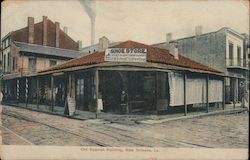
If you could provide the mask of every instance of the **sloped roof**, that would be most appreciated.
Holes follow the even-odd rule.
[[[144,44],[132,41],[128,40],[130,41],[121,42],[121,43],[109,48],[146,48],[147,50],[147,62],[163,64],[170,66],[176,66],[186,68],[193,69],[201,71],[206,71],[216,73],[222,73],[218,71],[209,67],[194,61],[179,54],[179,59],[174,59],[173,55],[170,54],[168,50],[154,47],[149,45]],[[41,72],[53,71],[76,67],[87,65],[89,65],[105,63],[104,58],[105,52],[97,52],[92,54],[75,59],[69,61],[58,65],[43,71]]]
[[[81,54],[79,51],[64,49],[59,48],[44,46],[40,45],[32,44],[21,42],[16,42],[15,40],[14,44],[21,50],[19,51],[27,52],[35,54],[39,54],[46,55],[54,56],[68,58],[76,58],[84,55],[85,54]]]

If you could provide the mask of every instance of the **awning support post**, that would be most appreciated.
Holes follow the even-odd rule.
[[[96,113],[95,118],[98,118],[98,111],[99,113],[98,106],[98,98],[99,94],[98,96],[99,86],[99,76],[98,69],[96,69],[95,72],[95,88],[96,102]]]
[[[55,76],[51,75],[51,109],[52,113],[54,109],[54,77]]]
[[[39,109],[39,89],[40,91],[39,84],[39,77],[35,78],[37,79],[36,82],[37,82],[36,86],[37,98],[37,103],[36,106],[37,104],[37,109]]]
[[[223,99],[222,108],[224,111],[225,107],[226,95],[226,80],[227,79],[223,78]]]
[[[26,76],[25,81],[25,103],[27,108],[28,102],[28,95],[29,87],[28,83],[28,79]]]
[[[184,116],[188,115],[187,114],[187,106],[186,97],[187,99],[186,92],[186,80],[187,76],[185,72],[183,75],[184,89]]]
[[[206,78],[206,110],[208,114],[209,111],[209,75],[207,75]]]

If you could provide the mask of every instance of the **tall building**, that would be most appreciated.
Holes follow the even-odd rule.
[[[195,29],[195,36],[187,37],[175,40],[178,42],[178,46],[180,53],[187,57],[206,65],[213,68],[223,72],[228,76],[226,79],[226,102],[240,102],[248,87],[247,81],[248,77],[248,60],[247,56],[248,54],[249,40],[248,35],[239,33],[229,28],[225,27],[217,31],[203,34],[202,31],[202,26],[197,26]],[[166,36],[166,42],[161,43],[152,45],[161,48],[169,49],[169,42],[174,40],[172,38],[172,33],[168,33]]]

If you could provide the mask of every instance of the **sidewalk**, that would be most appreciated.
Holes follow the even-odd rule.
[[[163,122],[176,120],[183,119],[193,118],[197,117],[213,115],[218,114],[225,114],[233,112],[241,112],[246,110],[246,108],[242,108],[240,103],[236,104],[235,109],[233,104],[226,104],[224,111],[221,107],[211,107],[209,108],[209,112],[207,113],[206,109],[201,107],[193,111],[188,112],[186,116],[182,112],[171,114],[166,114],[162,115],[152,114],[147,113],[145,114],[140,113],[134,114],[129,114],[123,115],[119,114],[107,113],[102,112],[97,114],[97,119],[101,119],[112,123],[114,122],[116,123],[129,124],[127,125],[142,123],[148,124],[163,123]],[[28,104],[27,107],[25,103],[20,103],[18,104],[14,104],[15,107],[19,107],[35,111],[42,112],[50,114],[57,115],[74,119],[84,120],[91,119],[96,119],[96,114],[95,112],[83,111],[76,110],[75,114],[74,116],[70,116],[64,115],[64,108],[62,107],[54,106],[54,108],[53,113],[50,109],[49,106],[43,105],[39,105],[38,109],[35,104]]]

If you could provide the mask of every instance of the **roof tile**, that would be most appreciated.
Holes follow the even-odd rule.
[[[213,72],[218,73],[222,73],[218,71],[209,67],[194,61],[179,54],[179,59],[174,59],[173,55],[170,54],[168,50],[154,47],[149,45],[144,44],[132,41],[129,40],[109,48],[146,48],[147,50],[147,62],[158,63],[159,63],[176,66],[188,68],[200,70]],[[42,72],[48,71],[59,70],[68,68],[73,67],[95,64],[104,63],[104,57],[105,53],[103,52],[97,52],[92,54],[74,59],[62,64],[56,66]]]

